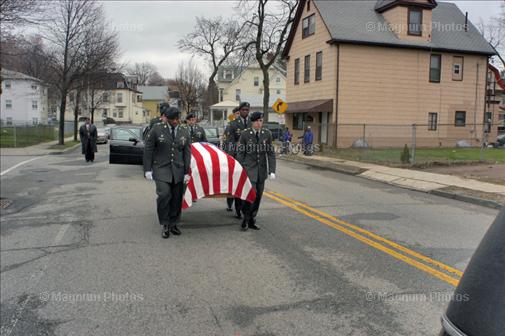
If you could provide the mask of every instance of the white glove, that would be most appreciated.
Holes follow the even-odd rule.
[[[153,172],[151,171],[146,171],[145,174],[145,178],[148,180],[153,180]]]
[[[191,178],[191,176],[189,174],[185,174],[184,177],[184,182],[185,184],[189,183],[189,182]]]
[[[269,178],[270,180],[274,180],[276,177],[275,173],[270,173]]]

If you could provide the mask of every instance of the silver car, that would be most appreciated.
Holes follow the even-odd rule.
[[[96,143],[99,144],[107,144],[109,136],[109,134],[106,128],[97,128],[97,139]]]

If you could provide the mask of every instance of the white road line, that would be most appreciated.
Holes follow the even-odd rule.
[[[0,176],[2,176],[19,167],[21,167],[20,166],[35,160],[39,159],[44,156],[39,156],[19,163],[12,167],[0,173]]]

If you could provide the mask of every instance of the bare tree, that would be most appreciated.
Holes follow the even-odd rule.
[[[41,21],[44,10],[48,7],[48,3],[44,1],[34,0],[0,0],[0,33],[2,38],[8,36],[13,29],[22,26],[33,24]]]
[[[144,62],[140,63],[136,63],[131,67],[127,70],[130,75],[134,75],[137,76],[139,85],[147,85],[147,83],[151,81],[150,80],[152,75],[157,72],[157,70],[156,66],[148,62]]]
[[[203,57],[210,63],[211,69],[211,73],[208,79],[208,89],[211,105],[219,101],[217,86],[215,80],[219,67],[224,64],[229,57],[242,48],[240,34],[243,28],[236,20],[232,19],[225,20],[221,17],[209,18],[201,17],[197,17],[194,30],[182,39],[178,41],[179,50],[188,51]]]
[[[156,71],[154,71],[151,75],[147,83],[147,85],[154,86],[161,86],[166,85],[166,80]]]
[[[179,92],[183,111],[187,114],[194,110],[198,105],[205,87],[204,75],[197,67],[191,58],[185,65],[182,61],[179,65],[175,80],[177,89]]]
[[[491,17],[487,23],[481,18],[479,23],[478,28],[484,37],[497,52],[497,56],[500,60],[504,69],[505,67],[505,3],[504,1],[501,5],[501,12],[497,16]]]
[[[110,44],[117,45],[115,34],[107,34],[102,6],[91,0],[66,0],[57,2],[55,19],[49,24],[45,25],[45,38],[51,46],[51,67],[56,76],[55,84],[58,88],[60,93],[59,140],[59,144],[64,144],[64,128],[66,104],[66,98],[71,89],[82,86],[84,74],[92,72],[105,66],[110,61],[104,57],[113,56],[114,52],[102,52]]]
[[[277,62],[287,40],[290,27],[294,20],[295,15],[298,2],[297,0],[281,0],[277,1],[261,0],[252,1],[246,0],[241,0],[240,7],[243,11],[247,28],[246,34],[247,38],[244,48],[246,52],[251,49],[263,75],[263,104],[264,120],[268,122],[268,115],[270,94],[269,86],[270,82],[269,73],[269,69]]]

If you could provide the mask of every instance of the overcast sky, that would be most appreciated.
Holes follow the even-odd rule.
[[[162,76],[167,77],[173,77],[179,63],[191,57],[191,55],[181,53],[176,46],[177,41],[192,30],[195,23],[195,17],[200,16],[212,17],[217,16],[229,17],[234,15],[235,1],[164,1],[102,1],[107,16],[111,23],[119,33],[122,56],[122,61],[131,63],[148,61],[156,65]],[[486,21],[500,10],[500,0],[493,1],[447,1],[456,3],[463,12],[468,11],[470,20],[476,25],[481,18]],[[197,60],[202,67],[206,66],[203,61]]]

